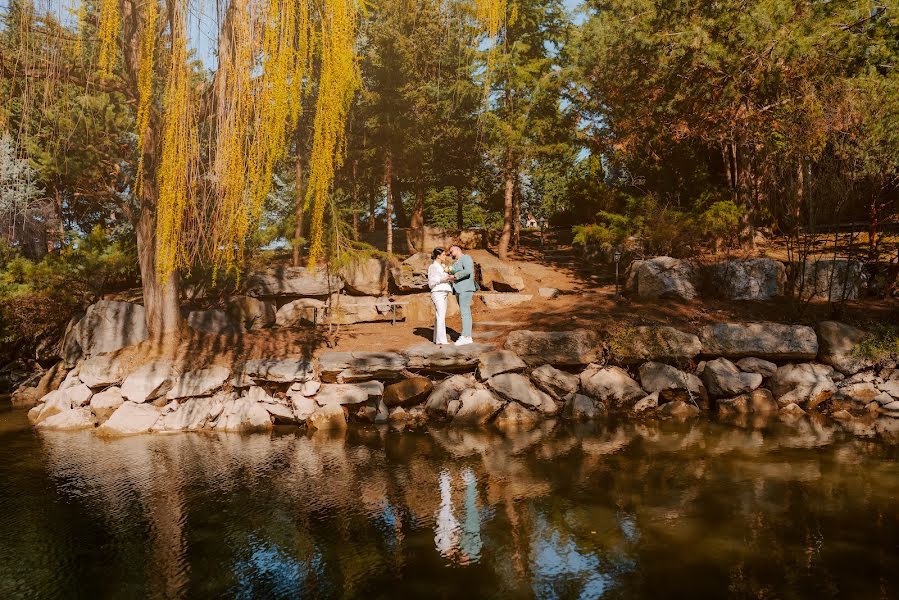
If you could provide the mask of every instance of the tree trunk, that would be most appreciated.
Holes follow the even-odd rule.
[[[418,246],[417,251],[424,251],[424,242],[425,238],[424,223],[424,208],[425,196],[424,187],[421,178],[416,178],[415,189],[415,199],[410,217],[407,239],[408,252],[411,254],[416,252],[415,244],[413,244],[413,239]]]
[[[509,153],[507,155],[504,166],[504,181],[505,185],[504,194],[504,218],[502,231],[498,247],[498,255],[500,259],[505,260],[508,256],[509,248],[512,234],[514,183],[515,179],[513,169],[513,162]]]
[[[868,241],[869,247],[869,260],[878,261],[879,229],[879,209],[876,192],[872,192],[872,197],[869,210],[869,223],[868,231],[869,237]]]
[[[368,232],[373,234],[376,230],[376,194],[375,190],[369,189],[368,195],[369,201],[369,213]]]
[[[409,228],[409,220],[405,210],[405,206],[403,202],[403,193],[402,184],[399,178],[394,176],[392,180],[393,201],[394,211],[396,215],[397,225],[400,228]],[[396,168],[392,169],[395,175]]]
[[[461,231],[464,227],[464,216],[463,212],[464,208],[464,195],[462,189],[456,186],[456,227]]]
[[[163,336],[180,331],[182,321],[180,313],[179,276],[176,270],[162,276],[157,272],[155,261],[156,257],[155,238],[156,210],[158,195],[155,178],[159,144],[158,135],[162,128],[162,113],[151,108],[148,126],[145,134],[143,186],[139,193],[140,206],[135,229],[139,264],[147,326],[151,339],[158,342]],[[136,0],[124,0],[122,7],[123,38],[127,40],[139,40],[143,17]],[[122,55],[127,79],[136,99],[139,64],[139,53],[140,43],[124,44]]]
[[[58,187],[54,186],[54,202],[56,214],[58,220],[57,227],[57,233],[59,240],[59,254],[64,254],[66,243],[65,234],[65,223],[62,202],[62,197]],[[52,248],[48,247],[48,251],[52,251]]]
[[[386,251],[388,255],[393,255],[393,225],[392,221],[393,209],[393,167],[391,155],[388,152],[385,163],[385,173],[384,178],[386,190],[386,207],[385,211],[386,229]]]
[[[517,252],[519,248],[520,244],[521,216],[521,200],[520,187],[516,177],[514,182],[513,195],[513,234],[512,243],[513,249]]]
[[[292,264],[295,268],[301,266],[304,242],[303,238],[304,232],[304,212],[305,198],[303,182],[303,162],[298,148],[298,153],[295,165],[295,227],[293,239],[293,247]]]
[[[359,192],[358,167],[358,159],[353,161],[352,172],[352,235],[354,241],[359,241],[360,237],[359,224],[359,209],[360,205],[359,200],[360,193]]]
[[[177,270],[162,278],[157,272],[155,262],[155,212],[148,202],[142,200],[137,231],[137,246],[147,324],[151,339],[159,342],[164,335],[176,333],[180,330],[181,324],[179,289],[179,278]]]

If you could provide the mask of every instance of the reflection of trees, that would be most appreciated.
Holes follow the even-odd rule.
[[[438,596],[474,585],[483,595],[585,597],[608,593],[622,597],[669,596],[690,590],[697,595],[780,596],[794,588],[850,590],[860,597],[899,594],[894,579],[899,516],[894,508],[899,489],[895,448],[870,439],[846,437],[831,425],[809,420],[786,426],[774,423],[547,423],[527,432],[506,435],[496,431],[445,428],[397,433],[372,427],[339,434],[203,435],[144,436],[119,440],[49,432],[40,437],[47,468],[61,494],[79,505],[106,550],[103,567],[122,576],[107,579],[107,595],[196,596],[335,597],[412,589]],[[445,471],[459,531],[452,539],[460,548],[442,557],[434,545],[436,519],[441,507],[440,473]],[[27,545],[52,535],[34,512],[35,523],[15,543]],[[853,576],[860,560],[868,576]]]

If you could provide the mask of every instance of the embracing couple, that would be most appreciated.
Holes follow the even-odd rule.
[[[460,309],[462,324],[462,332],[454,344],[459,346],[473,343],[472,336],[472,325],[471,306],[474,293],[478,288],[475,278],[473,259],[465,254],[459,246],[453,245],[445,252],[443,248],[435,248],[432,253],[433,262],[428,268],[428,282],[435,310],[434,343],[441,345],[449,344],[446,329],[446,316],[449,294],[454,293],[457,297]]]

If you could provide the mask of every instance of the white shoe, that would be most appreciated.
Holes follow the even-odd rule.
[[[461,346],[466,345],[474,343],[473,342],[472,338],[463,336],[460,336],[455,343],[456,346]]]

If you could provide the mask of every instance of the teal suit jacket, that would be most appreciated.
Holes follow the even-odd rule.
[[[473,259],[467,255],[463,255],[453,264],[453,269],[456,279],[452,283],[454,293],[458,294],[462,292],[475,292],[478,288],[475,278],[475,273]]]

